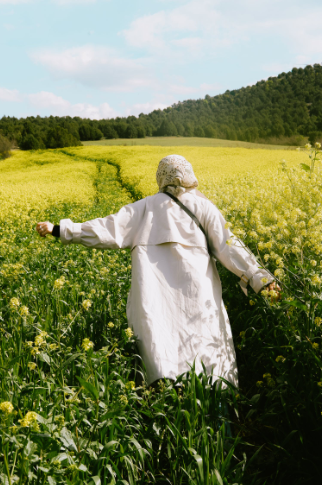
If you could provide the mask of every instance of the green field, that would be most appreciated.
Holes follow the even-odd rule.
[[[278,145],[262,144],[238,141],[225,140],[199,137],[187,137],[174,136],[170,137],[152,137],[128,139],[113,139],[109,140],[105,139],[97,141],[84,141],[81,143],[85,146],[95,145],[106,146],[139,146],[143,145],[160,146],[182,146],[205,147],[240,147],[247,148],[279,149],[279,150],[283,149],[294,150],[296,147]]]

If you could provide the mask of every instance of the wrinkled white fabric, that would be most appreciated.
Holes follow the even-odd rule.
[[[60,221],[60,233],[63,244],[80,243],[88,247],[103,249],[130,248],[132,252],[132,282],[127,309],[128,320],[139,340],[139,347],[148,373],[148,384],[161,377],[173,378],[189,369],[189,365],[196,361],[196,371],[201,372],[203,361],[210,374],[212,368],[215,375],[224,377],[235,385],[238,384],[237,368],[229,321],[222,300],[221,285],[213,259],[208,255],[206,237],[192,220],[173,200],[162,192],[121,208],[119,213],[81,223],[74,223],[68,219]],[[262,278],[273,281],[271,275],[259,266],[255,257],[238,241],[230,246],[225,243],[233,235],[225,226],[225,221],[219,210],[207,199],[199,197],[194,188],[180,195],[180,199],[196,216],[206,230],[213,255],[227,268],[239,277],[245,278],[257,293],[263,286]]]

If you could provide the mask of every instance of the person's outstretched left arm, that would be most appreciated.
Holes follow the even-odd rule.
[[[128,248],[132,247],[135,236],[137,233],[145,207],[145,200],[143,199],[134,203],[122,207],[118,213],[110,215],[104,218],[99,218],[81,223],[75,223],[69,219],[64,219],[60,221],[60,226],[55,226],[50,222],[38,222],[36,229],[42,238],[48,234],[52,234],[58,237],[58,227],[61,241],[64,245],[75,244],[81,244],[87,247],[102,249],[109,249]]]

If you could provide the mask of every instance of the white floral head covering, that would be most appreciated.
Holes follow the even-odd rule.
[[[198,181],[194,174],[191,164],[183,157],[179,155],[169,155],[161,160],[157,169],[156,178],[160,191],[163,192],[166,188],[171,187],[178,188],[177,192],[183,192],[187,189],[191,189],[198,186]]]

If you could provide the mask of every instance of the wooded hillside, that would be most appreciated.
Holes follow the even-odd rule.
[[[260,81],[253,85],[212,97],[207,95],[202,99],[179,102],[163,110],[156,110],[147,115],[132,116],[107,120],[93,120],[76,117],[29,117],[25,119],[4,116],[0,121],[0,133],[12,140],[14,139],[22,149],[39,148],[54,148],[79,144],[80,141],[95,140],[102,138],[143,138],[147,136],[194,136],[246,141],[258,141],[283,139],[284,144],[288,138],[291,145],[301,141],[301,137],[309,137],[312,142],[322,137],[322,65],[317,64],[282,73],[265,81]]]

